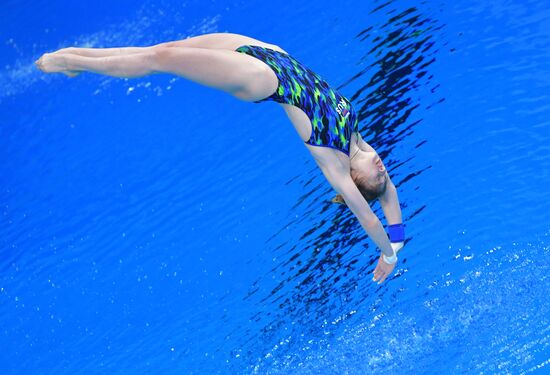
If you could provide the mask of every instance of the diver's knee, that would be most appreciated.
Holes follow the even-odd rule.
[[[150,61],[154,71],[165,71],[171,64],[174,59],[174,48],[166,45],[157,45],[152,47],[149,51],[148,57]]]

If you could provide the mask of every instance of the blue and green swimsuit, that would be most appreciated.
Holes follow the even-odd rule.
[[[339,150],[349,156],[351,135],[354,132],[358,132],[358,122],[356,114],[348,100],[331,87],[318,75],[286,53],[259,46],[245,45],[236,49],[237,52],[244,53],[260,60],[268,65],[275,73],[279,82],[278,87],[272,95],[256,102],[271,101],[293,105],[303,110],[311,121],[312,131],[310,138],[305,143],[314,146],[328,147]]]

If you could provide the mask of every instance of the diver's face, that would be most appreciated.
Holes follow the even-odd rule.
[[[353,163],[352,168],[361,174],[363,180],[373,187],[379,186],[385,183],[387,172],[383,162],[375,151],[367,151],[359,150],[352,160]]]

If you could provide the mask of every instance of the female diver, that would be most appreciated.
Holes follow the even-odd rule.
[[[339,193],[335,200],[346,204],[355,215],[366,232],[382,252],[374,272],[373,282],[382,283],[393,270],[397,261],[397,253],[404,244],[404,227],[396,189],[376,151],[362,139],[358,131],[357,117],[349,101],[326,83],[323,79],[293,58],[277,45],[270,44],[242,35],[227,33],[216,33],[144,47],[106,48],[65,48],[52,53],[45,53],[36,63],[39,69],[46,73],[60,72],[72,77],[87,71],[115,77],[140,77],[155,73],[168,73],[177,75],[197,83],[224,91],[243,101],[251,102],[274,101],[281,105],[331,186]],[[380,221],[370,208],[368,201],[379,198],[388,225],[389,239]]]

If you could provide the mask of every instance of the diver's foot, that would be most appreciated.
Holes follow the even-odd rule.
[[[81,72],[72,70],[68,70],[65,56],[63,54],[47,53],[41,56],[35,63],[39,70],[45,73],[62,73],[70,77],[76,77]]]

